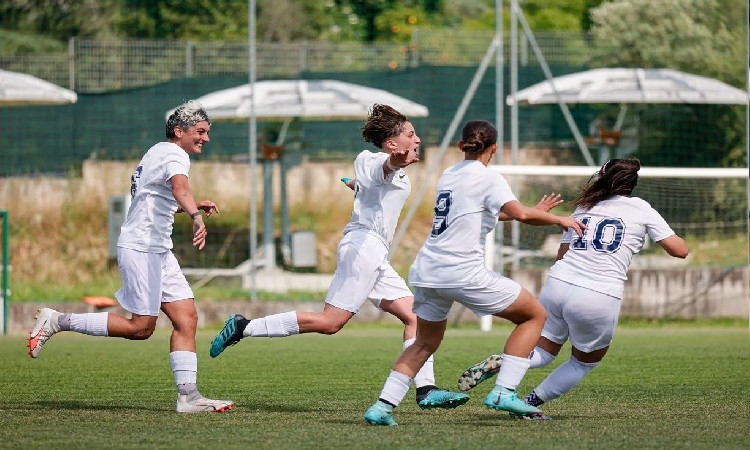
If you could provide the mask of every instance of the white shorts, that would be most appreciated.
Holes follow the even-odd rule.
[[[366,232],[356,230],[346,234],[338,245],[337,256],[337,267],[326,296],[325,302],[340,309],[356,314],[368,299],[379,309],[381,300],[393,300],[413,296],[405,282],[392,267],[388,260],[388,250],[380,239]]]
[[[495,272],[488,271],[479,283],[471,286],[439,288],[435,287],[414,287],[414,303],[413,310],[417,316],[424,320],[435,322],[447,320],[449,312],[454,301],[461,303],[478,316],[493,315],[502,311],[512,304],[520,295],[521,287],[518,283]]]
[[[613,339],[620,312],[621,300],[612,296],[568,283],[555,278],[548,277],[540,293],[539,300],[547,312],[547,318],[542,332],[542,336],[558,344],[563,344],[569,338],[572,345],[579,350],[589,353],[609,346]]]
[[[174,301],[194,298],[194,294],[182,272],[176,259],[171,251],[160,253],[149,253],[118,247],[118,263],[123,285],[115,294],[115,296],[123,308],[131,313],[139,315],[158,316],[161,304]]]

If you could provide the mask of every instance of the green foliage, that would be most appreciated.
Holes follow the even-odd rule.
[[[727,11],[745,11],[745,0],[726,0],[720,2],[716,0],[615,0],[604,3],[590,12],[593,22],[592,32],[596,42],[608,50],[599,56],[595,64],[605,66],[644,67],[665,67],[692,72],[699,68],[701,75],[717,78],[736,85],[744,85],[745,66],[735,63],[745,57],[745,23],[731,18]]]
[[[376,18],[375,23],[377,34],[380,40],[385,40],[401,42],[410,42],[414,32],[417,28],[428,22],[427,15],[422,9],[416,8],[395,8],[384,12]]]
[[[119,2],[115,0],[90,0],[86,1],[66,0],[45,1],[41,0],[4,0],[0,5],[0,28],[8,30],[22,30],[26,33],[45,36],[62,41],[66,41],[71,37],[104,37],[112,34],[112,19],[117,13],[117,6]]]
[[[32,34],[20,31],[12,31],[0,29],[0,54],[14,56],[62,52],[66,50],[66,45],[59,41],[49,37]]]
[[[182,415],[174,413],[175,389],[167,355],[169,332],[159,329],[149,340],[136,342],[110,338],[96,338],[68,333],[53,337],[36,361],[26,356],[23,336],[0,336],[0,385],[3,389],[0,437],[5,448],[42,449],[58,448],[283,449],[391,449],[402,448],[457,449],[486,448],[490,442],[507,449],[582,449],[747,448],[750,411],[741,402],[750,396],[748,351],[747,324],[701,325],[694,323],[648,321],[619,327],[614,345],[602,363],[569,394],[542,407],[554,419],[543,423],[512,420],[508,415],[486,409],[481,402],[493,383],[491,379],[468,393],[472,399],[460,408],[449,410],[421,410],[415,405],[413,388],[394,414],[400,426],[390,429],[365,425],[361,414],[376,400],[395,357],[401,350],[401,327],[351,324],[335,336],[307,335],[281,339],[247,339],[215,359],[208,358],[208,346],[217,329],[198,332],[199,388],[207,397],[233,399],[237,406],[229,413]],[[464,368],[489,354],[499,352],[512,327],[498,323],[491,332],[451,327],[434,360],[438,385],[450,388]],[[529,370],[518,390],[525,394],[569,356],[567,345],[556,362],[546,368]]]

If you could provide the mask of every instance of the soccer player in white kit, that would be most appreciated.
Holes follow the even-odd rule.
[[[374,104],[362,129],[363,139],[379,148],[380,152],[363,151],[355,158],[354,203],[350,221],[346,226],[337,251],[337,266],[321,312],[291,311],[250,320],[239,314],[232,314],[211,343],[210,356],[217,357],[229,346],[235,344],[245,337],[284,337],[306,333],[336,334],[356,314],[368,299],[378,308],[395,316],[405,325],[403,334],[404,348],[413,344],[416,333],[416,317],[412,311],[413,296],[405,282],[392,267],[388,259],[389,248],[394,235],[400,213],[411,191],[409,178],[402,168],[419,161],[418,149],[421,142],[411,122],[403,115],[388,105]],[[432,356],[426,359],[414,380],[417,404],[422,408],[453,408],[468,401],[468,395],[439,389],[435,384]]]
[[[481,316],[491,314],[512,321],[517,326],[507,339],[502,357],[504,362],[495,388],[483,402],[487,407],[523,414],[539,410],[517,398],[516,391],[530,363],[528,356],[539,337],[545,318],[544,310],[531,293],[514,281],[486,268],[484,251],[486,235],[496,227],[498,219],[506,220],[513,219],[532,225],[558,225],[581,235],[583,225],[574,218],[557,216],[543,210],[523,206],[516,198],[503,176],[487,167],[497,149],[497,129],[488,121],[476,120],[464,124],[459,147],[465,154],[465,160],[446,169],[438,180],[432,230],[419,252],[409,272],[409,282],[414,288],[414,311],[417,316],[417,337],[414,344],[406,348],[394,364],[377,401],[364,414],[365,421],[374,425],[397,425],[392,414],[407,392],[411,380],[425,361],[437,350],[444,336],[448,315],[455,300]]]
[[[196,343],[197,315],[193,293],[172,251],[173,244],[171,238],[175,212],[187,212],[192,219],[193,245],[200,250],[205,246],[207,233],[201,211],[208,216],[219,211],[211,200],[196,201],[188,181],[191,154],[200,154],[205,144],[209,142],[210,120],[202,105],[191,100],[176,109],[166,121],[166,142],[157,143],[145,153],[131,177],[131,203],[118,240],[118,262],[123,284],[115,295],[121,306],[131,314],[130,319],[111,312],[79,314],[65,314],[46,307],[38,311],[37,321],[28,338],[29,356],[36,358],[50,337],[59,331],[72,331],[88,335],[118,337],[135,340],[147,340],[154,332],[160,309],[174,325],[170,341],[170,360],[178,392],[176,406],[177,412],[185,413],[226,411],[233,408],[233,402],[225,400],[211,400],[202,396],[196,387],[197,369]]]
[[[637,183],[640,164],[637,159],[614,159],[605,163],[583,189],[573,204],[577,207],[572,216],[586,224],[588,228],[582,237],[568,231],[563,234],[555,263],[550,269],[539,298],[547,313],[547,318],[540,338],[531,356],[531,368],[546,366],[553,361],[566,341],[570,339],[572,347],[570,358],[558,367],[524,398],[526,403],[537,407],[570,391],[603,359],[612,342],[619,316],[624,285],[632,258],[643,246],[646,235],[666,250],[669,255],[679,258],[686,258],[689,251],[684,240],[676,235],[660,214],[646,200],[630,196]],[[497,355],[493,355],[468,368],[459,379],[459,389],[466,390],[491,377],[501,365]],[[543,414],[535,413],[522,416],[528,419],[544,420],[550,418]]]

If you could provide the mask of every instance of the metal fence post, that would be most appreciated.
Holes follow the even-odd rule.
[[[2,308],[2,316],[3,335],[7,335],[8,331],[8,317],[9,311],[8,288],[9,244],[9,235],[8,212],[5,210],[0,210],[0,218],[2,218],[2,284],[1,288],[3,305]]]
[[[70,37],[68,45],[68,59],[69,85],[69,89],[75,91],[75,85],[76,81],[75,72],[75,66],[76,60],[75,48],[76,42],[75,44],[76,37]]]

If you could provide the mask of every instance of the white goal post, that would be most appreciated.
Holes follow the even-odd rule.
[[[684,178],[748,178],[748,168],[686,168],[664,167],[641,167],[638,173],[639,177]],[[578,176],[590,176],[599,170],[599,166],[571,166],[549,165],[489,165],[490,168],[504,175],[540,175],[557,176],[561,175]]]

